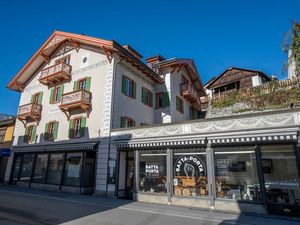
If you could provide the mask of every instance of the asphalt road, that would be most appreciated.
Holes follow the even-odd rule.
[[[251,225],[263,225],[268,224],[277,225],[300,225],[300,222],[275,218],[252,216],[241,216],[236,214],[220,213],[184,208],[186,207],[176,207],[118,200],[87,196],[35,191],[17,191],[14,189],[8,189],[0,188],[0,225],[48,225],[53,224],[76,225],[225,225],[230,224]]]

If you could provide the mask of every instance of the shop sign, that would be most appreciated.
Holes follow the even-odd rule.
[[[9,149],[0,149],[0,157],[9,157],[11,153],[11,150]]]
[[[147,178],[150,178],[159,177],[160,172],[159,171],[159,167],[158,163],[146,163],[145,166],[145,173]]]
[[[205,166],[201,159],[198,156],[194,155],[187,155],[189,156],[184,155],[177,159],[177,160],[175,164],[175,175],[178,176],[185,176],[188,180],[189,178],[193,178],[196,176],[204,176],[206,175],[206,171]]]

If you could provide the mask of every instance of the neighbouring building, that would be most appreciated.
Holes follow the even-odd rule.
[[[141,54],[128,45],[122,46],[116,42],[79,35],[55,31],[7,86],[11,89],[22,92],[14,135],[15,137],[5,179],[9,183],[17,186],[102,195],[120,198],[130,198],[141,201],[238,212],[249,212],[263,214],[270,213],[294,215],[300,215],[299,167],[300,163],[300,108],[288,109],[209,119],[202,119],[201,103],[200,99],[205,93],[199,74],[193,60],[176,58],[166,59],[159,55],[147,58],[144,64]],[[229,91],[255,86],[271,79],[261,72],[236,68],[230,68],[210,83],[212,89],[219,94],[223,90]]]
[[[291,48],[288,52],[288,79],[294,79],[299,77],[300,75],[299,71],[298,73],[296,69],[296,64],[295,60],[292,56],[292,52]]]
[[[0,183],[3,183],[6,169],[7,165],[8,157],[10,156],[13,137],[14,128],[15,122],[15,117],[13,116],[8,115],[4,114],[0,114]]]
[[[271,78],[264,73],[260,71],[241,68],[231,67],[227,69],[217,77],[210,80],[205,86],[208,95],[214,98],[221,98],[231,93],[238,91],[245,91],[249,88],[259,86],[271,80]]]

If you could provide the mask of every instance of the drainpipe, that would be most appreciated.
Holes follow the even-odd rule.
[[[109,167],[109,162],[111,159],[110,155],[111,149],[111,132],[113,120],[114,119],[113,115],[114,109],[115,91],[114,86],[115,88],[116,82],[116,68],[118,64],[122,61],[123,61],[123,58],[122,58],[118,60],[119,61],[115,63],[113,70],[113,81],[112,92],[113,90],[112,96],[111,107],[110,114],[111,118],[109,134],[108,152],[107,165],[107,177],[108,179]],[[107,178],[106,185],[106,198],[108,198],[108,180]],[[115,179],[115,187],[117,183]],[[115,164],[115,168],[117,168],[116,166]]]

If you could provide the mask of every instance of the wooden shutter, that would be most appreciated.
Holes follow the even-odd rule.
[[[121,117],[120,120],[120,127],[123,128],[125,127],[124,121],[124,117]]]
[[[153,94],[154,93],[150,92],[149,93],[150,102],[149,103],[152,108],[153,105]]]
[[[42,104],[43,92],[39,92],[38,100],[38,104]]]
[[[81,131],[81,137],[84,137],[85,136],[86,122],[86,117],[82,117],[81,120],[81,128],[80,133]]]
[[[146,88],[142,87],[142,103],[146,104],[145,97],[145,89]]]
[[[74,123],[74,119],[70,119],[69,126],[69,138],[71,138],[73,133]]]
[[[170,104],[168,92],[164,92],[163,95],[163,105],[164,109],[165,107],[169,107],[169,103]]]
[[[33,126],[32,128],[31,141],[32,143],[35,142],[36,138],[36,130],[37,126]]]
[[[50,104],[53,103],[54,91],[55,87],[51,89],[50,93],[50,97],[49,102]]]
[[[125,94],[126,94],[126,78],[123,74],[122,79],[122,93]]]
[[[48,140],[49,138],[48,128],[49,124],[47,122],[45,125],[44,138],[44,140]]]
[[[58,129],[59,123],[57,120],[54,124],[54,134],[53,135],[54,139],[56,139],[58,134]]]
[[[35,95],[33,95],[35,94],[31,95],[31,101],[29,102],[33,103],[34,101],[34,99]]]
[[[60,102],[62,99],[62,95],[64,91],[64,85],[61,85],[59,89],[58,96],[59,94],[58,98]]]
[[[180,111],[179,108],[179,98],[180,97],[176,96],[176,110],[179,111]]]
[[[133,80],[132,82],[133,86],[133,96],[131,97],[136,98],[136,84]]]
[[[27,142],[28,131],[28,127],[26,127],[25,130],[24,136],[24,140],[22,141]]]
[[[86,91],[90,91],[91,81],[91,77],[87,77],[86,80],[86,85],[85,89]]]
[[[78,81],[74,81],[73,87],[73,91],[79,90],[78,89]]]

